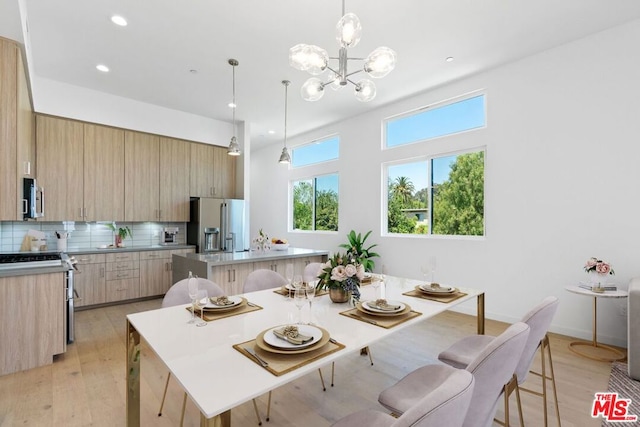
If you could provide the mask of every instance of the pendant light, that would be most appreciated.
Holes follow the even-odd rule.
[[[290,155],[289,155],[286,144],[287,140],[287,110],[288,88],[290,81],[288,80],[283,80],[282,83],[285,88],[285,107],[284,112],[285,110],[284,119],[284,146],[281,154],[279,159],[279,163],[284,164],[289,164],[291,161]]]
[[[228,62],[232,67],[232,95],[233,93],[232,103],[231,107],[233,112],[232,114],[233,118],[233,135],[230,142],[228,149],[227,154],[231,156],[239,156],[241,153],[240,148],[235,135],[236,130],[235,113],[236,109],[235,86],[235,68],[240,63],[235,59],[229,59]]]

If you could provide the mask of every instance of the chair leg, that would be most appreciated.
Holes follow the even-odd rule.
[[[370,361],[372,367],[374,363],[373,362],[371,352],[369,348],[370,347],[366,347],[367,349],[367,351]]]
[[[331,387],[335,386],[334,385],[334,380],[335,366],[335,362],[332,362],[331,375]]]
[[[510,416],[509,399],[514,390],[516,391],[517,403],[517,408],[519,412],[519,416],[521,427],[525,426],[524,425],[521,404],[517,379],[517,377],[514,373],[509,382],[503,386],[504,406],[504,422],[497,419],[494,419],[495,422],[501,425],[508,427],[510,424]]]
[[[270,411],[271,405],[272,391],[269,391],[268,396],[268,401],[267,412],[266,421],[268,422],[270,419]]]
[[[326,391],[326,389],[323,377],[322,372],[320,368],[318,368],[318,371],[320,378],[323,390],[324,391]]]
[[[559,407],[557,393],[555,377],[553,366],[549,339],[547,335],[543,339],[543,343],[544,347],[546,347],[548,355],[549,362],[550,376],[550,381],[552,385],[556,414],[558,422],[558,426],[561,427],[561,420],[559,411]]]
[[[184,417],[186,406],[187,397],[187,393],[185,392],[184,392],[182,408],[181,412],[181,416],[180,427],[183,427]]]
[[[162,415],[162,411],[166,396],[170,379],[171,373],[169,372],[167,377],[166,384],[165,384],[163,396],[161,401],[161,405],[159,409],[158,415],[159,417]]]
[[[514,375],[517,406],[519,415],[520,427],[524,427],[524,423],[522,406],[521,401],[520,395],[519,386],[517,382],[517,376]]]
[[[261,426],[262,424],[262,423],[258,409],[255,397],[252,401],[257,419],[258,421],[258,425]]]

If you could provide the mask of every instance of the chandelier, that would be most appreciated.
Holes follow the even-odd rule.
[[[284,146],[281,154],[279,159],[279,163],[284,164],[288,164],[291,162],[291,158],[288,152],[286,144],[287,140],[287,109],[288,87],[291,81],[287,80],[283,80],[282,83],[285,88],[285,107],[284,112],[285,110],[284,119]]]
[[[241,153],[240,148],[235,135],[236,129],[235,113],[236,109],[235,88],[235,68],[240,63],[235,59],[229,59],[228,62],[232,67],[232,102],[229,106],[232,108],[233,126],[233,135],[230,141],[228,148],[227,154],[231,156],[239,156]]]
[[[326,50],[314,45],[300,44],[293,46],[289,52],[289,62],[292,67],[302,71],[306,71],[313,75],[319,75],[328,70],[329,74],[324,81],[317,77],[312,77],[305,82],[301,89],[302,98],[308,101],[317,101],[323,97],[325,87],[329,86],[337,90],[350,83],[355,86],[355,97],[362,102],[368,102],[376,97],[376,86],[370,79],[363,79],[357,82],[352,80],[351,76],[363,71],[373,78],[382,78],[392,71],[396,65],[397,55],[393,50],[387,47],[378,47],[365,58],[356,58],[348,57],[348,49],[356,46],[360,40],[362,29],[359,18],[353,13],[345,13],[345,4],[343,0],[342,5],[342,17],[336,25],[336,39],[340,47],[338,57],[329,57]],[[364,66],[354,71],[348,72],[348,60],[364,61]],[[329,60],[337,60],[337,68],[329,65]]]

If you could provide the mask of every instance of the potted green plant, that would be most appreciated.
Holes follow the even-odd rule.
[[[370,250],[378,244],[374,244],[368,247],[365,247],[365,242],[371,233],[373,231],[369,231],[362,237],[361,233],[357,233],[353,230],[347,235],[348,243],[338,245],[347,250],[346,254],[351,257],[355,258],[359,263],[363,265],[366,272],[372,272],[375,266],[374,261],[370,258],[376,257],[380,255]]]
[[[131,229],[127,226],[117,228],[115,222],[106,224],[108,228],[110,228],[115,234],[116,232],[115,239],[115,247],[124,247],[123,240],[128,236],[133,237]]]
[[[364,267],[356,258],[346,254],[342,254],[338,252],[333,255],[323,266],[318,276],[319,281],[316,287],[318,291],[325,289],[329,289],[329,296],[333,302],[347,302],[350,298],[355,301],[359,300],[360,296],[359,288],[360,284],[364,277]]]

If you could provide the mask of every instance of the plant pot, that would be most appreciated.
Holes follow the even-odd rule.
[[[350,292],[343,289],[337,288],[330,288],[329,291],[329,295],[332,302],[337,303],[344,303],[349,301],[351,294]]]
[[[123,247],[122,237],[120,235],[116,234],[115,237],[115,246],[118,247]]]

